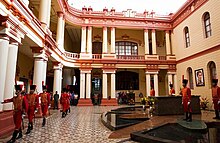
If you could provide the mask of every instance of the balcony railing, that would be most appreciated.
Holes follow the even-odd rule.
[[[67,58],[72,59],[78,59],[80,55],[77,53],[65,52],[64,54]]]
[[[102,59],[102,54],[93,54],[92,57],[92,59]]]
[[[145,57],[142,55],[117,55],[117,59],[128,60],[145,60]]]
[[[166,60],[166,56],[159,56],[159,60]]]

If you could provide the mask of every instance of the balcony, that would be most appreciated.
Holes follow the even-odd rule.
[[[117,55],[117,59],[122,60],[145,60],[145,56],[143,55]]]

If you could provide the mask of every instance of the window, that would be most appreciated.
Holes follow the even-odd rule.
[[[190,46],[190,42],[189,31],[188,27],[186,27],[184,28],[185,40],[186,48]]]
[[[210,15],[207,11],[204,15],[203,19],[204,21],[205,37],[207,38],[211,36],[211,26],[210,19]]]
[[[209,79],[210,80],[210,83],[212,83],[212,79],[216,79],[217,78],[217,72],[216,72],[216,64],[212,61],[208,63]],[[211,84],[210,85],[211,85]]]
[[[193,75],[192,68],[190,67],[187,68],[188,80],[189,88],[192,89],[194,89],[193,80]]]
[[[116,42],[115,46],[116,48],[116,55],[138,55],[138,47],[137,43],[125,41],[119,41],[121,42]]]
[[[129,89],[135,90],[139,90],[139,74],[134,72],[126,71],[119,71],[121,72],[117,72],[116,75],[116,90],[131,90]]]

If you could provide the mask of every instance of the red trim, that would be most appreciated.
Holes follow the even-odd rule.
[[[195,58],[197,58],[208,54],[216,51],[220,50],[220,44],[218,45],[203,51],[197,53],[182,59],[178,60],[177,63],[178,64],[191,60]]]
[[[91,99],[79,99],[78,105],[76,106],[92,106],[93,105]]]

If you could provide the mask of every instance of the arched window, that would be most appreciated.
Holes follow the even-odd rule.
[[[184,32],[185,42],[186,48],[190,46],[190,40],[189,31],[188,27],[186,27],[184,28]]]
[[[208,63],[209,80],[210,80],[210,83],[212,83],[212,79],[216,79],[217,78],[217,72],[216,72],[216,64],[212,61]],[[210,85],[211,85],[211,84]]]
[[[139,90],[139,74],[135,72],[127,71],[119,71],[121,72],[117,72],[116,75],[116,90],[131,90],[129,89],[135,90]]]
[[[116,51],[116,55],[138,55],[138,44],[133,42],[125,41],[118,41],[120,42],[116,42],[115,45]]]
[[[210,15],[207,11],[203,16],[204,27],[205,33],[205,37],[207,38],[211,36],[211,28]]]
[[[190,89],[194,89],[193,80],[193,75],[192,68],[190,67],[187,68],[187,72],[188,76],[187,74],[188,78],[188,82],[189,86]]]

